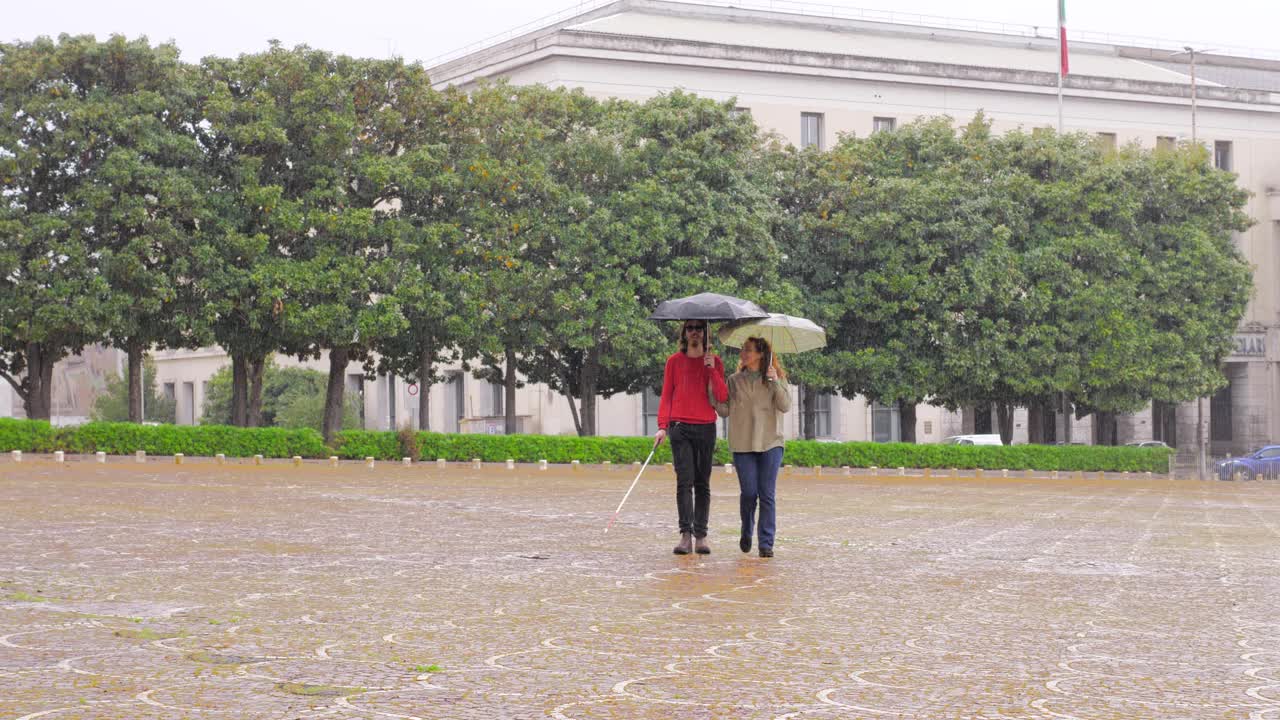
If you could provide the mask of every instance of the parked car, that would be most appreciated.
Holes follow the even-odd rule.
[[[999,434],[973,434],[969,435],[959,435],[947,437],[943,441],[944,444],[960,445],[1003,445]]]
[[[1223,460],[1216,463],[1214,467],[1215,473],[1220,480],[1232,480],[1238,477],[1243,480],[1251,480],[1264,478],[1273,479],[1280,478],[1280,445],[1270,445],[1262,448],[1249,455]]]
[[[1127,447],[1154,448],[1158,448],[1171,449],[1164,441],[1154,440],[1150,440],[1146,441],[1125,443]]]

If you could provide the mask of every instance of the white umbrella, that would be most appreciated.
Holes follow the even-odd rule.
[[[825,330],[810,320],[783,314],[771,314],[766,318],[741,320],[724,325],[718,332],[718,336],[722,343],[731,347],[741,347],[749,337],[759,337],[768,341],[774,353],[783,354],[798,353],[823,347],[827,344]]]

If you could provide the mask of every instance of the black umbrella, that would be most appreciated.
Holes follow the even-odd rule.
[[[769,314],[753,302],[739,298],[715,293],[701,293],[693,296],[663,301],[649,317],[650,320],[680,320],[697,319],[719,322],[755,318],[768,318]]]

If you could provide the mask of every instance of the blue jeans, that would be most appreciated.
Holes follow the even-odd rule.
[[[733,453],[733,459],[740,486],[740,507],[743,536],[751,537],[757,505],[759,506],[758,547],[764,549],[772,549],[776,530],[776,482],[784,451],[781,446],[762,452]]]

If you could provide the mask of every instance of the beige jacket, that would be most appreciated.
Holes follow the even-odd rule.
[[[763,452],[776,447],[782,447],[784,443],[782,434],[783,414],[790,409],[791,400],[786,382],[781,380],[767,383],[761,381],[760,373],[752,371],[739,371],[728,378],[729,398],[726,403],[717,403],[713,396],[708,397],[719,416],[728,418],[728,440],[732,452]]]

